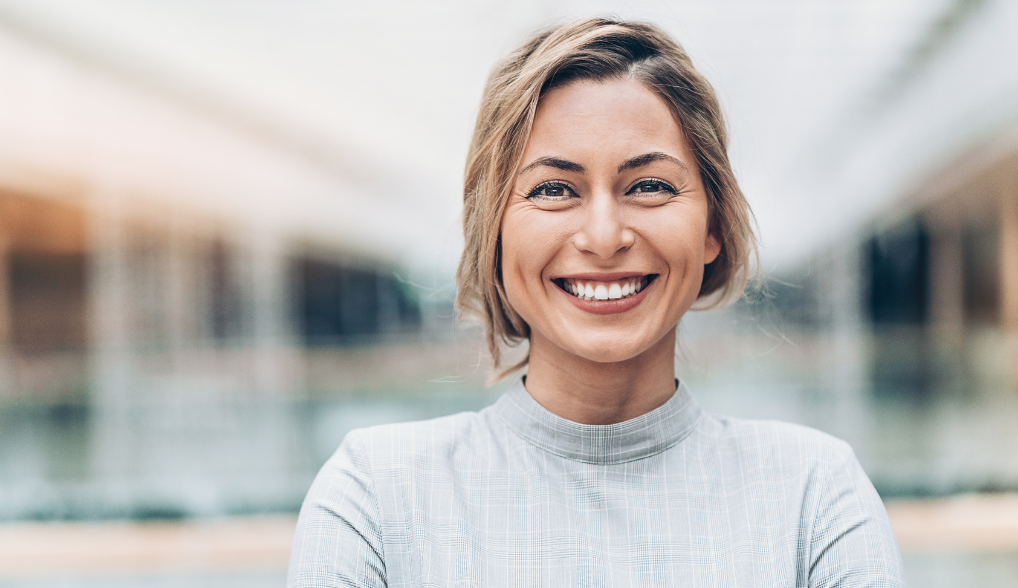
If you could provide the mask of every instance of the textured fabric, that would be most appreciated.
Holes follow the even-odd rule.
[[[428,421],[374,427],[351,432],[317,477],[301,510],[287,582],[291,588],[348,586],[613,587],[647,586],[720,587],[895,587],[904,585],[895,539],[881,501],[846,443],[804,426],[711,416],[703,413],[684,385],[660,408],[624,423],[602,426],[575,424],[544,410],[518,381],[497,403],[477,413],[464,413]]]

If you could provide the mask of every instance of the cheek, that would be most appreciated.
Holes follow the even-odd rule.
[[[533,318],[529,309],[540,310],[551,282],[544,281],[558,257],[569,251],[575,229],[568,213],[561,211],[552,212],[529,208],[510,209],[503,216],[501,245],[502,249],[501,261],[502,279],[509,301],[517,312],[526,319]]]
[[[519,222],[518,215],[511,215],[507,214],[503,223],[501,231],[502,263],[503,280],[508,281],[518,281],[529,257],[526,248],[527,237],[526,232],[526,223]]]
[[[535,281],[540,282],[542,265],[540,262],[542,254],[540,245],[542,241],[539,231],[535,231],[534,223],[528,221],[526,211],[507,210],[502,224],[501,243],[501,266],[502,280],[509,303],[525,320],[529,320],[529,307],[532,296],[527,293],[533,289]]]
[[[677,265],[681,266],[701,264],[705,251],[706,230],[696,220],[683,215],[666,219],[662,222],[654,226],[653,235],[648,235],[650,241],[655,244],[655,247],[670,265]]]
[[[543,211],[529,209],[517,211],[510,211],[505,215],[502,227],[503,271],[506,278],[510,272],[519,272],[519,278],[529,282],[533,280],[540,280],[542,272],[569,238],[559,215]]]
[[[501,271],[503,284],[510,303],[519,312],[526,297],[522,295],[525,290],[522,277],[526,274],[526,268],[520,264],[525,264],[526,256],[521,254],[519,241],[514,236],[507,236],[504,232],[502,242]]]

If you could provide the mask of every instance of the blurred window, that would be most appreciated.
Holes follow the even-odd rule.
[[[211,284],[211,328],[213,337],[219,342],[240,338],[245,335],[245,302],[238,273],[237,252],[222,239],[215,239],[210,242],[208,255]]]
[[[870,318],[874,323],[907,324],[920,324],[926,321],[929,298],[929,239],[926,229],[920,223],[912,221],[893,228],[872,238],[869,243],[869,286],[868,307]]]
[[[297,263],[297,280],[299,288],[298,311],[301,333],[305,344],[313,346],[370,342],[382,335],[416,330],[420,322],[419,308],[411,294],[389,269],[354,267],[326,261],[303,259]]]
[[[12,252],[8,259],[12,343],[19,352],[36,353],[53,351],[84,350],[86,343],[85,309],[86,303],[86,258],[80,253]]]
[[[996,226],[989,223],[985,226],[968,226],[963,233],[964,303],[967,322],[977,324],[995,323],[999,320],[1000,306],[999,243],[999,234]]]
[[[3,310],[9,322],[7,334],[15,351],[20,353],[37,354],[68,351],[83,351],[86,345],[87,259],[85,251],[85,218],[83,208],[58,200],[11,192],[0,192],[0,269],[5,275],[0,284],[7,289],[0,297],[0,304],[6,300],[7,308]]]

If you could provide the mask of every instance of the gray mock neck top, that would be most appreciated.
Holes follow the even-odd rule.
[[[665,404],[642,416],[614,425],[584,425],[565,420],[540,407],[519,380],[493,405],[477,413],[463,413],[433,420],[374,427],[351,432],[316,478],[302,508],[291,555],[287,586],[299,588],[344,586],[611,587],[904,587],[895,539],[881,501],[847,445],[823,433],[796,425],[719,417],[703,413],[683,383]]]
[[[507,392],[498,400],[493,409],[516,435],[537,447],[564,458],[584,463],[605,465],[622,463],[654,455],[680,442],[691,432],[702,415],[702,411],[684,384],[678,384],[675,394],[661,406],[648,413],[624,422],[610,425],[586,425],[564,419],[542,407],[526,390],[522,380],[517,380]]]

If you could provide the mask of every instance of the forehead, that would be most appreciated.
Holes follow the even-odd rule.
[[[652,151],[661,151],[672,154],[685,161],[690,153],[681,129],[669,105],[659,96],[637,81],[629,79],[617,79],[606,81],[577,81],[548,91],[539,101],[524,159],[552,154],[589,158],[598,156],[624,158]]]

